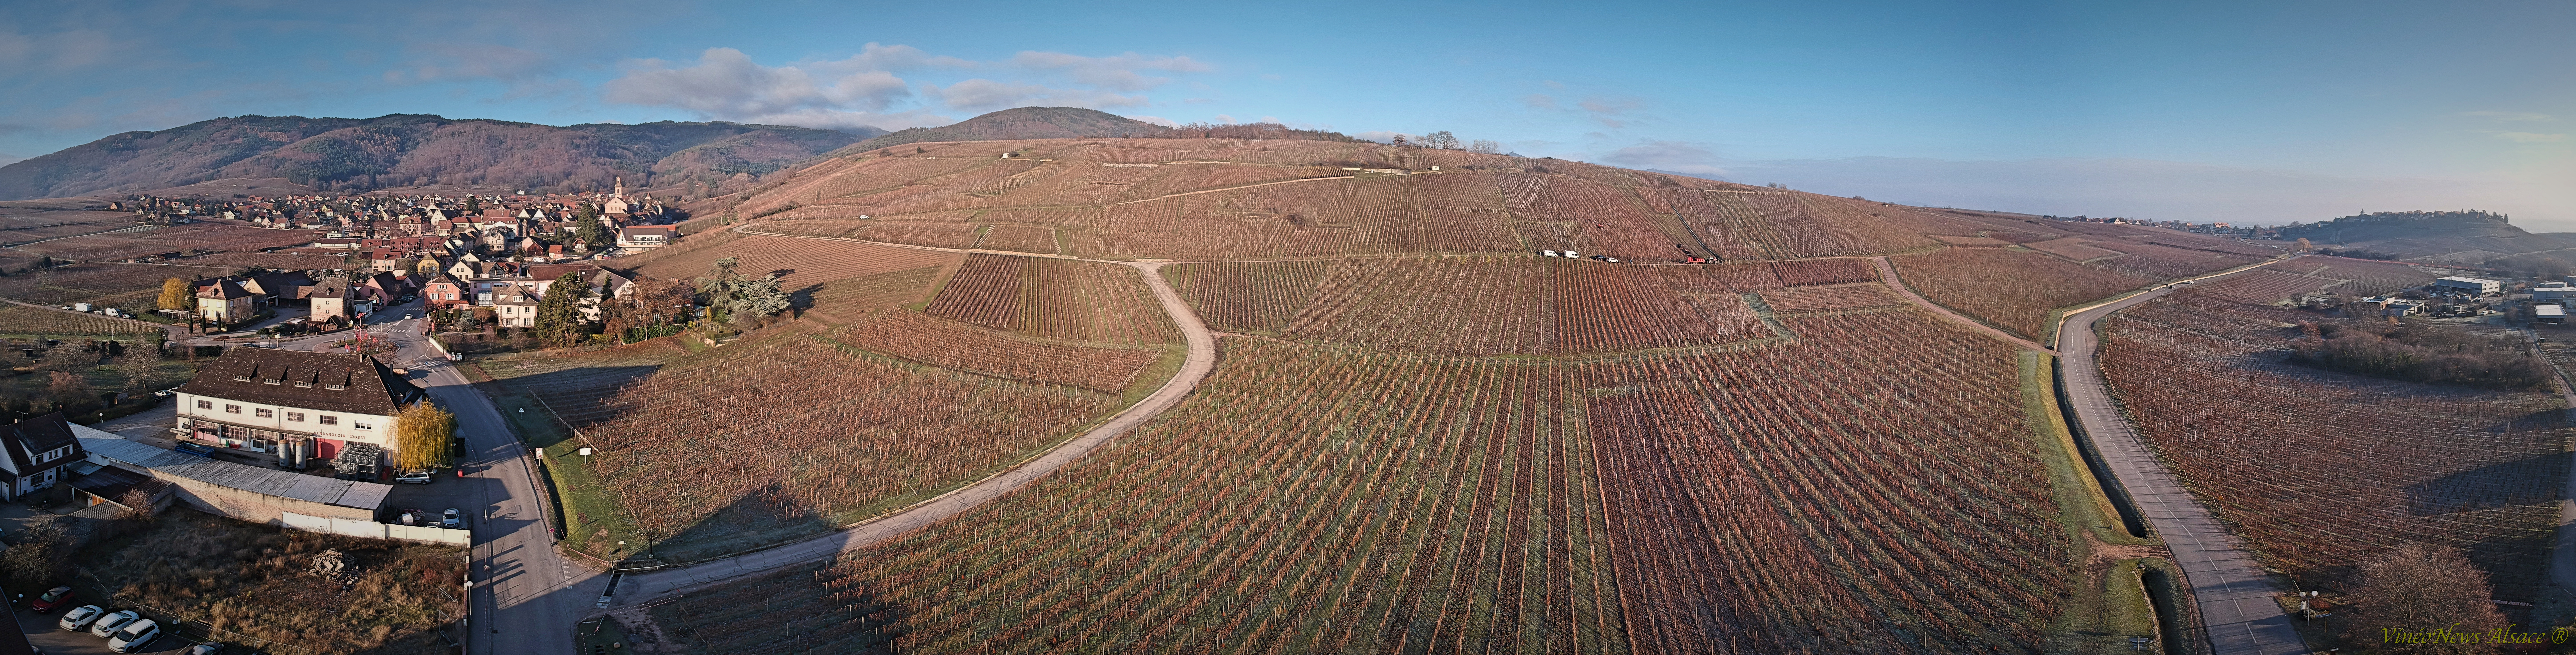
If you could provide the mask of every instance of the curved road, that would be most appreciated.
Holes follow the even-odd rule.
[[[2092,326],[2110,314],[2171,292],[2172,285],[2071,313],[2059,331],[2059,352],[2067,395],[2085,435],[2108,464],[2139,513],[2148,520],[2184,572],[2214,652],[2226,655],[2295,655],[2310,652],[2274,598],[2287,590],[2279,588],[2234,535],[2227,532],[2208,508],[2197,501],[2153,453],[2143,438],[2108,397],[2107,382],[2095,358],[2099,340]]]
[[[1158,273],[1165,262],[1081,260],[1135,267],[1184,336],[1187,357],[1179,371],[1155,392],[1094,429],[1058,445],[1031,460],[942,495],[900,510],[818,537],[701,564],[627,575],[620,580],[612,606],[627,606],[682,594],[721,582],[833,557],[843,552],[881,544],[909,532],[967,512],[1057,470],[1176,405],[1213,371],[1216,356],[1215,336]],[[1066,257],[1029,253],[942,248],[829,237],[778,234],[750,231],[747,223],[734,229],[744,234],[852,242],[933,251],[1058,258]],[[569,627],[580,614],[597,613],[595,593],[589,598],[569,598],[548,606],[571,609],[571,613],[553,613],[547,618],[561,618],[555,625]],[[579,607],[566,605],[577,599]]]

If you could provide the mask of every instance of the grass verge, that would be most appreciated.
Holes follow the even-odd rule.
[[[2142,558],[2163,554],[2156,540],[2130,535],[2088,468],[2079,462],[2079,450],[2059,410],[2052,373],[2054,358],[2038,352],[2023,351],[2019,355],[2026,418],[2032,426],[2032,437],[2060,509],[2059,521],[2068,538],[2081,546],[2072,550],[2067,565],[2081,571],[2085,582],[2059,605],[2060,613],[2051,630],[2050,652],[2101,653],[2130,650],[2132,638],[2153,637],[2160,626],[2140,578]]]

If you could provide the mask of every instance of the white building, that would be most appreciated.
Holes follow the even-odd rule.
[[[289,448],[305,448],[314,459],[338,459],[343,451],[392,453],[400,447],[394,441],[394,414],[423,398],[424,391],[371,357],[242,347],[235,347],[175,392],[179,415],[174,430],[180,438],[275,456]],[[381,462],[350,462],[340,468],[352,471],[352,464],[373,473]]]
[[[2500,281],[2454,276],[2440,278],[2432,284],[2438,291],[2458,293],[2468,293],[2481,295],[2501,292],[2502,285]]]

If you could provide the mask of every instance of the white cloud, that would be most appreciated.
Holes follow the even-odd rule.
[[[121,62],[140,52],[142,43],[121,42],[106,32],[93,29],[78,29],[47,33],[25,34],[14,31],[0,31],[0,80],[33,74],[65,73],[105,66]]]
[[[1147,123],[1157,125],[1168,127],[1176,127],[1180,124],[1170,119],[1158,116],[1142,115],[1127,115],[1124,117]]]
[[[1522,97],[1523,102],[1531,107],[1543,109],[1554,109],[1558,108],[1555,97],[1544,94],[1529,94]]]
[[[2519,143],[2554,143],[2564,141],[2567,134],[2549,134],[2525,132],[2500,132],[2495,135],[2500,138]]]
[[[1025,71],[1059,73],[1078,83],[1123,92],[1145,91],[1169,83],[1171,78],[1149,76],[1142,71],[1157,71],[1169,73],[1211,72],[1212,67],[1187,57],[1150,57],[1131,52],[1109,57],[1090,57],[1054,52],[1024,51],[1015,55],[1008,63]]]
[[[1091,108],[1144,106],[1150,101],[1142,95],[1122,95],[1106,91],[1058,88],[1034,84],[1007,83],[978,78],[961,81],[945,88],[929,85],[923,85],[923,95],[941,102],[950,108],[964,110],[985,110],[1024,106],[1071,106]]]
[[[1235,124],[1238,122],[1235,118],[1227,114],[1219,114],[1214,117],[1217,124],[1227,124],[1225,125]]]
[[[1214,68],[1187,57],[1158,57],[1129,53],[1105,58],[1026,50],[1003,62],[981,62],[931,54],[909,46],[869,43],[857,54],[838,60],[803,61],[777,66],[762,65],[735,48],[707,48],[695,62],[628,60],[624,75],[601,86],[601,99],[610,103],[679,108],[707,119],[836,128],[863,126],[894,129],[952,122],[935,110],[984,111],[1020,106],[1143,107],[1152,101],[1140,92],[1170,83],[1169,74],[1204,72]],[[995,73],[999,77],[977,77],[944,84],[907,80],[898,73],[971,70]]]
[[[2509,121],[2537,122],[2554,120],[2551,115],[2531,112],[2499,111],[2471,111],[2461,113],[2462,116],[2487,118]]]
[[[1360,139],[1380,143],[1391,143],[1395,136],[1405,136],[1409,139],[1411,135],[1389,131],[1379,130],[1375,131],[1366,131],[1354,133],[1350,136]]]

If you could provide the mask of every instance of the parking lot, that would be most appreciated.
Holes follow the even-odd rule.
[[[57,623],[67,609],[40,615],[27,610],[24,603],[13,603],[12,608],[28,641],[47,655],[81,655],[110,653],[107,639],[93,636],[86,632],[72,632],[61,629]],[[174,635],[165,627],[163,636],[136,653],[182,653],[197,642]],[[90,598],[69,607],[95,603]],[[233,649],[234,653],[249,652],[241,649]],[[110,611],[128,608],[110,607]],[[13,595],[21,592],[11,590]]]

